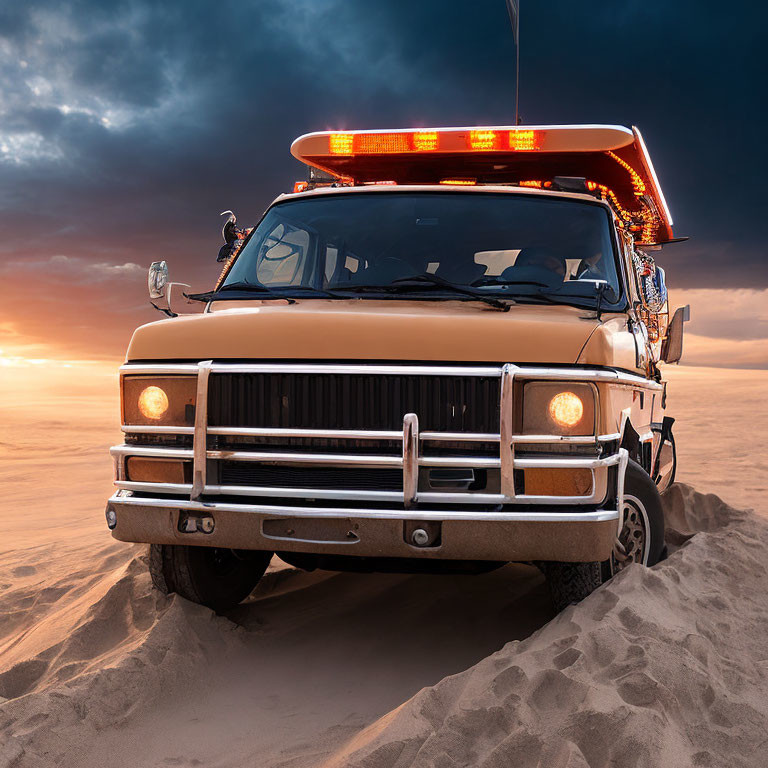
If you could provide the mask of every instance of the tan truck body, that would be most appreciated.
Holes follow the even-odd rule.
[[[125,421],[134,404],[124,403],[125,445],[114,447],[117,492],[107,503],[113,537],[125,541],[364,557],[504,561],[602,561],[610,557],[621,526],[623,476],[630,456],[650,467],[659,467],[663,446],[659,428],[664,416],[664,386],[656,369],[666,323],[655,342],[637,331],[642,323],[636,311],[603,313],[569,306],[517,304],[504,313],[475,302],[299,298],[294,303],[256,298],[246,301],[218,301],[202,313],[158,321],[135,330],[120,381],[137,380],[141,386],[178,377],[185,389],[186,422],[166,427]],[[294,382],[418,376],[425,391],[438,392],[441,381],[456,388],[481,379],[498,400],[498,422],[482,433],[420,431],[418,413],[401,413],[398,429],[267,424],[257,427],[210,422],[212,382],[227,376],[282,377],[286,394],[273,397],[276,411],[290,407]],[[582,389],[594,403],[594,420],[587,431],[577,434],[536,434],[524,428],[522,392],[531,383]],[[224,465],[278,471],[314,468],[398,472],[403,482],[396,488],[302,487],[283,483],[239,484],[221,479]],[[487,477],[485,489],[477,492],[432,488],[429,471],[462,467]],[[631,241],[616,235],[628,307],[642,301],[636,281]],[[586,195],[501,186],[474,190],[581,199]],[[385,194],[399,187],[307,191],[293,197],[309,198],[331,194]],[[415,545],[410,534],[419,526],[433,538],[428,546]],[[446,188],[422,185],[413,188],[450,192]],[[331,407],[320,398],[313,408]]]

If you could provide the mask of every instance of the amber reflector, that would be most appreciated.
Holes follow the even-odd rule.
[[[126,480],[133,482],[167,483],[182,484],[191,482],[191,462],[187,461],[158,458],[136,457],[129,457],[126,461]]]
[[[592,474],[590,470],[584,469],[543,469],[528,469],[524,470],[525,495],[563,496],[589,496],[592,488]]]

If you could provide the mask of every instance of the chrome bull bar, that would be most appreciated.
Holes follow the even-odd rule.
[[[153,447],[124,444],[110,449],[116,461],[116,487],[123,491],[189,495],[190,502],[198,503],[204,497],[220,495],[304,499],[328,499],[389,502],[410,509],[418,503],[562,505],[600,504],[608,494],[608,467],[619,466],[616,500],[620,501],[627,455],[622,449],[606,457],[516,457],[516,445],[521,443],[547,445],[597,445],[618,440],[620,433],[577,436],[515,434],[514,429],[513,389],[517,380],[599,382],[661,390],[661,385],[641,377],[612,370],[597,370],[520,367],[514,365],[465,367],[449,366],[286,364],[240,364],[218,363],[208,360],[196,364],[123,365],[120,374],[197,374],[195,421],[192,427],[122,425],[125,433],[193,435],[193,448]],[[467,433],[420,431],[417,413],[404,414],[402,430],[346,430],[228,427],[208,427],[208,386],[211,373],[366,373],[501,377],[499,433]],[[208,462],[220,460],[268,464],[392,468],[402,469],[402,491],[297,488],[226,485],[208,482]],[[401,441],[402,451],[398,454],[369,455],[365,454],[257,451],[208,450],[208,436],[285,437]],[[514,473],[515,469],[586,469],[592,472],[592,494],[576,496],[552,496],[516,494]],[[419,467],[500,469],[500,493],[419,491]],[[128,456],[192,459],[192,483],[135,482],[127,479],[124,462]],[[499,456],[431,456],[422,449],[426,442],[499,442]]]

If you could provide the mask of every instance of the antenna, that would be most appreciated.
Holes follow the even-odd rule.
[[[506,0],[507,8],[512,28],[515,45],[515,125],[520,125],[519,110],[519,74],[520,70],[519,43],[519,0]]]

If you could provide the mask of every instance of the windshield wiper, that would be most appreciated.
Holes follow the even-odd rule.
[[[516,301],[524,301],[533,298],[549,304],[560,304],[580,308],[590,308],[589,306],[569,299],[582,299],[586,302],[590,302],[590,297],[584,296],[578,296],[566,297],[559,293],[555,287],[543,282],[530,280],[506,280],[493,278],[482,278],[475,281],[470,285],[501,285],[505,286],[524,285],[532,285],[541,288],[550,288],[548,291],[541,290],[516,296]],[[615,294],[615,290],[604,281],[593,281],[597,296],[597,305],[596,309],[598,320],[600,317],[601,309],[604,293],[608,290]]]
[[[561,305],[568,306],[580,309],[594,310],[595,306],[592,302],[591,297],[581,296],[566,297],[554,291],[546,292],[540,290],[530,294],[525,294],[517,297],[517,301],[525,303],[528,299],[533,299],[535,304],[537,299],[540,302],[552,305]]]
[[[349,286],[352,292],[359,290],[376,290],[390,293],[399,291],[404,288],[422,288],[427,285],[445,289],[487,304],[502,311],[509,311],[510,305],[500,300],[487,296],[468,287],[460,286],[430,273],[424,273],[408,277],[398,278],[385,285],[361,285]]]
[[[295,300],[288,296],[277,293],[271,289],[263,285],[243,282],[237,282],[231,284],[225,285],[216,290],[198,294],[191,294],[187,297],[194,300],[204,301],[233,300],[248,298],[252,298],[252,294],[265,294],[271,298],[285,300],[289,303],[295,303]]]

